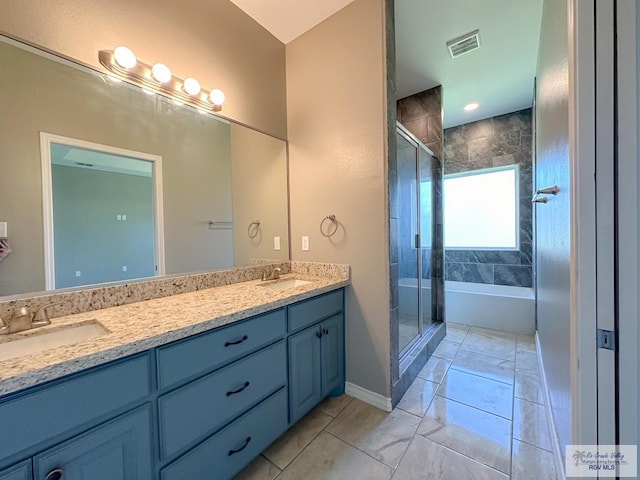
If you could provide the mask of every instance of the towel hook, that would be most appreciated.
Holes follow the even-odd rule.
[[[338,226],[338,222],[335,215],[331,214],[323,218],[320,225],[320,231],[323,236],[328,238],[332,236],[337,232]],[[329,225],[327,229],[327,234],[324,230],[324,225],[327,220],[331,222],[334,227],[332,232],[331,229],[331,225]]]
[[[260,229],[260,225],[261,221],[259,220],[255,220],[249,224],[247,231],[249,237],[251,238],[255,238],[258,234]]]

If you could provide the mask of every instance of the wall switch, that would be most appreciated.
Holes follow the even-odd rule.
[[[122,220],[122,216],[121,214],[117,214],[116,217],[117,221],[121,221]]]
[[[122,270],[123,272],[127,272],[128,268],[125,264],[123,267],[122,265]]]
[[[81,271],[75,271],[75,277],[80,277],[81,275]]]
[[[7,222],[0,222],[0,238],[6,238],[8,237],[7,228]]]
[[[305,251],[309,251],[309,237],[307,236],[302,236],[302,250]]]
[[[122,221],[126,221],[127,220],[127,216],[126,214],[122,214]]]
[[[281,245],[280,238],[281,237],[278,236],[274,237],[274,250],[278,251],[281,250]]]

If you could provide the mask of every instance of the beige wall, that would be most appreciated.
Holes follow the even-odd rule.
[[[0,31],[100,68],[97,51],[123,45],[130,47],[146,63],[165,62],[178,77],[195,76],[207,89],[220,88],[226,93],[227,100],[221,113],[227,117],[282,138],[286,138],[285,46],[228,0],[192,0],[188,2],[176,2],[149,0],[69,0],[61,1],[41,0],[3,1],[0,16]]]
[[[388,260],[388,227],[386,143],[384,4],[383,0],[358,0],[287,45],[287,84],[292,252],[293,260],[349,263],[352,267],[352,284],[347,293],[347,381],[386,397],[390,397],[390,338]],[[335,214],[342,225],[337,234],[329,239],[320,236],[319,223],[328,214]],[[301,235],[310,236],[310,251],[301,251]]]
[[[230,132],[232,169],[232,189],[234,265],[250,264],[257,260],[289,260],[288,218],[287,161],[286,143],[232,123]],[[248,225],[255,220],[261,220],[260,228],[254,232],[256,237],[250,238],[248,234]],[[280,251],[274,250],[274,240],[276,236],[280,237]]]

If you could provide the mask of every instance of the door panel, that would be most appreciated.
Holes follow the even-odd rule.
[[[344,384],[344,359],[343,316],[339,314],[322,322],[321,326],[322,336],[321,350],[322,358],[321,364],[322,370],[322,395],[326,396],[333,390]]]
[[[289,384],[290,406],[290,423],[293,423],[299,419],[321,400],[321,379],[319,326],[313,326],[306,329],[299,333],[292,336],[288,339],[289,345]]]

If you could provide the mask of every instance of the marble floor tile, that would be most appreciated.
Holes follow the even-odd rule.
[[[437,391],[437,394],[503,417],[508,419],[512,419],[512,410],[513,386],[450,368]]]
[[[284,469],[318,434],[332,421],[332,417],[318,410],[314,409],[306,415],[266,449],[263,454],[266,458],[280,469]]]
[[[534,336],[526,335],[517,335],[516,344],[516,350],[525,352],[536,353],[536,349],[535,338]]]
[[[274,480],[282,471],[261,455],[256,458],[239,473],[234,478],[234,480]]]
[[[551,452],[546,451],[514,439],[512,450],[512,465],[511,480],[557,480],[553,456]]]
[[[460,343],[448,341],[443,339],[434,352],[433,356],[446,359],[447,360],[453,360],[460,346]]]
[[[414,381],[404,395],[396,407],[418,416],[422,417],[428,408],[435,394],[438,384],[418,377]]]
[[[391,468],[334,436],[323,431],[279,476],[277,480],[348,480],[352,479],[373,480],[389,480],[393,472]]]
[[[508,476],[421,436],[417,434],[412,441],[394,475],[392,480],[463,480],[467,479],[480,480],[509,480]]]
[[[356,399],[347,406],[325,430],[391,467],[396,468],[420,422],[420,418],[404,411],[399,409],[394,409],[391,413],[385,412]]]
[[[547,419],[546,410],[544,406],[526,400],[515,398],[514,403],[513,434],[513,438],[546,450],[551,451],[551,445],[549,429]]]
[[[418,434],[507,474],[510,474],[511,450],[511,422],[506,419],[477,409],[440,396],[436,396],[417,430]]]
[[[354,398],[345,394],[337,397],[328,397],[323,400],[316,408],[322,412],[335,418]]]
[[[514,393],[515,397],[520,398],[543,405],[545,404],[544,393],[541,380],[538,374],[526,371],[520,371],[516,370],[514,380]]]
[[[514,379],[515,363],[512,361],[490,356],[475,352],[464,350],[460,350],[457,355],[450,368],[463,371],[487,378],[505,383],[513,384]]]
[[[446,333],[445,340],[461,343],[464,339],[467,334],[469,327],[466,325],[450,322],[446,322]]]
[[[442,358],[431,356],[423,368],[418,374],[417,377],[437,383],[441,382],[451,364],[451,361]]]
[[[529,352],[523,351],[518,351],[516,354],[516,369],[521,372],[529,372],[539,374],[539,371],[537,354]]]
[[[515,360],[516,342],[516,335],[482,328],[471,327],[460,348],[463,350],[467,350],[485,354],[513,361]]]

